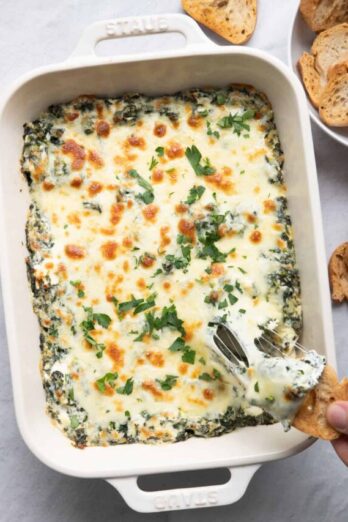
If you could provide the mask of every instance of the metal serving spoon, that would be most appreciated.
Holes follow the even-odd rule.
[[[214,342],[216,346],[226,362],[235,366],[246,368],[249,368],[249,363],[245,348],[236,334],[223,323],[217,323],[211,322],[208,326],[216,326],[216,331],[213,337]],[[255,344],[259,350],[268,355],[273,356],[277,355],[285,358],[285,353],[280,348],[270,341],[267,331],[272,335],[280,336],[279,334],[273,330],[266,329],[264,334],[255,340]],[[294,346],[298,350],[302,352],[307,352],[300,343],[296,342]]]

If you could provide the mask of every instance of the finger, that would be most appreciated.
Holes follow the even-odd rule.
[[[331,442],[337,454],[340,458],[345,464],[347,467],[348,465],[348,437],[344,436],[341,436],[341,437]]]
[[[330,425],[338,431],[344,434],[348,434],[348,401],[336,401],[330,405],[327,411],[327,419]]]

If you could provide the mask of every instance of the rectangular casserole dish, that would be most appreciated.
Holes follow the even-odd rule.
[[[51,423],[45,412],[45,401],[39,370],[39,328],[32,310],[24,260],[26,254],[24,230],[29,201],[26,183],[18,171],[22,145],[22,124],[32,120],[50,104],[71,100],[80,94],[113,95],[129,91],[151,94],[167,94],[193,87],[221,87],[233,82],[248,83],[267,94],[275,111],[275,118],[284,152],[289,207],[293,222],[297,260],[301,276],[304,325],[302,344],[326,356],[330,364],[335,365],[334,347],[316,171],[306,99],[297,78],[277,60],[259,51],[248,48],[214,46],[202,33],[195,22],[183,15],[166,15],[99,22],[87,28],[73,56],[65,63],[40,69],[27,75],[12,86],[3,103],[0,116],[1,156],[1,267],[7,331],[17,420],[23,439],[38,458],[53,469],[69,475],[87,478],[103,477],[118,489],[132,509],[145,512],[229,504],[242,496],[251,478],[261,463],[295,454],[308,446],[312,440],[294,429],[285,434],[280,425],[244,428],[218,438],[188,440],[183,442],[150,446],[138,444],[106,447],[92,447],[78,451]],[[181,32],[186,38],[186,47],[179,50],[110,58],[98,58],[94,53],[95,44],[102,39],[162,32]],[[137,485],[137,475],[209,468],[230,467],[232,478],[224,485],[156,492],[143,492]]]

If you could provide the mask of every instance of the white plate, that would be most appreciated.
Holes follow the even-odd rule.
[[[310,49],[316,35],[305,23],[299,10],[296,13],[291,29],[288,45],[288,61],[291,67],[297,76],[301,78],[296,64],[299,58],[304,51],[310,52]],[[346,146],[348,146],[348,127],[330,127],[321,121],[317,110],[316,110],[308,99],[308,105],[311,118],[323,131],[336,140]]]

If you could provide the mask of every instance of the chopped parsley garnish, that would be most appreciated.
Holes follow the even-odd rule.
[[[172,254],[165,255],[165,260],[162,265],[163,272],[168,273],[172,272],[173,268],[179,269],[183,269],[184,272],[187,272],[187,268],[190,263],[191,259],[191,255],[192,245],[187,245],[181,244],[181,256],[176,256]]]
[[[70,284],[77,289],[77,294],[79,298],[81,298],[85,297],[85,293],[82,288],[81,285],[81,281],[77,280],[73,281],[70,281]]]
[[[93,313],[93,320],[95,321],[101,326],[106,329],[108,328],[111,322],[111,318],[107,315],[102,313]]]
[[[155,157],[152,157],[151,160],[149,168],[150,171],[157,166],[159,162],[158,161]]]
[[[174,352],[178,351],[182,351],[185,347],[185,341],[183,338],[179,337],[171,344],[171,345],[169,348],[170,351]]]
[[[239,309],[239,313],[244,314],[246,313],[246,310],[244,309]]]
[[[225,262],[228,254],[226,252],[226,254],[220,251],[219,250],[215,245],[216,244],[208,244],[203,247],[203,249],[198,252],[198,257],[204,259],[208,259],[206,258],[210,257],[214,263],[221,263]]]
[[[118,373],[116,372],[113,373],[109,372],[104,375],[104,376],[100,378],[96,381],[96,385],[99,391],[103,393],[105,392],[107,384],[113,388],[118,377]]]
[[[116,299],[116,303],[113,299],[113,301],[118,310],[118,315],[123,316],[127,312],[134,309],[134,313],[135,315],[152,308],[155,304],[156,293],[152,294],[145,300],[142,298],[136,299],[133,295],[131,300],[125,302],[119,303]]]
[[[221,378],[222,376],[220,372],[215,368],[214,367],[212,374],[212,375],[206,372],[202,373],[199,377],[199,380],[210,382]]]
[[[165,150],[164,147],[159,146],[159,148],[158,146],[155,150],[157,154],[159,157],[163,157],[164,155]]]
[[[133,387],[134,383],[133,378],[128,378],[124,386],[116,389],[117,393],[123,395],[130,395],[133,391]]]
[[[223,309],[227,307],[228,305],[228,303],[226,299],[222,300],[224,301],[219,302],[218,307],[218,309]]]
[[[186,349],[188,350],[185,350],[182,356],[182,361],[187,363],[190,364],[194,364],[195,360],[196,353],[195,350],[190,349]]]
[[[96,351],[96,356],[100,359],[103,355],[103,351],[105,350],[105,346],[103,343],[99,343],[91,336],[90,331],[95,329],[95,323],[97,323],[102,327],[106,329],[108,328],[111,322],[111,319],[108,315],[100,313],[94,313],[92,308],[88,307],[84,307],[84,309],[87,314],[87,318],[80,323],[81,330],[85,339],[90,345],[95,347]]]
[[[186,345],[185,341],[182,337],[178,337],[171,345],[169,348],[170,351],[175,352],[182,352],[182,361],[190,364],[194,364],[196,355],[196,352],[190,346]]]
[[[191,239],[184,235],[179,233],[177,236],[177,243],[181,245],[182,244],[191,244]]]
[[[166,375],[165,379],[162,380],[158,379],[157,380],[157,381],[160,385],[162,390],[167,391],[171,390],[175,385],[177,381],[178,377],[173,375]]]
[[[157,276],[158,275],[163,274],[163,270],[160,268],[156,269],[156,270],[151,277],[153,278]]]
[[[144,301],[136,306],[134,312],[135,315],[147,310],[152,307],[155,306],[155,299],[157,294],[155,293],[153,293]]]
[[[199,376],[199,380],[206,381],[204,382],[209,382],[213,381],[213,379],[210,374],[209,374],[205,372],[200,375]]]
[[[221,373],[216,369],[214,367],[213,371],[213,375],[215,379],[218,379],[222,377]]]
[[[241,267],[237,267],[240,272],[244,274],[248,273]]]
[[[216,242],[221,239],[219,232],[219,227],[225,220],[225,214],[219,214],[214,210],[203,218],[199,220],[195,223],[198,235],[199,242],[206,244],[210,244]]]
[[[234,289],[234,287],[232,284],[226,283],[223,288],[227,294],[228,300],[231,305],[234,305],[238,300],[238,298],[232,293]]]
[[[169,328],[172,330],[176,330],[184,336],[185,334],[185,330],[183,326],[184,321],[178,318],[176,308],[173,303],[171,306],[163,308],[160,316],[156,317],[153,312],[149,312],[145,314],[146,323],[144,328],[142,332],[136,337],[135,341],[142,341],[145,335],[150,335],[154,338],[158,338],[154,332],[159,331],[165,328]]]
[[[252,110],[246,110],[245,113],[232,115],[231,113],[227,116],[220,119],[217,124],[220,128],[225,129],[232,128],[233,132],[239,136],[240,136],[243,130],[250,131],[250,126],[245,122],[253,118],[256,113]]]
[[[197,176],[207,176],[215,173],[215,168],[213,168],[207,157],[204,161],[204,165],[201,164],[202,156],[200,152],[196,146],[192,144],[192,147],[187,147],[185,151],[186,156]]]
[[[136,195],[136,198],[142,200],[145,204],[149,204],[153,202],[154,198],[154,194],[153,187],[150,182],[149,182],[142,177],[135,169],[132,169],[128,171],[128,173],[132,178],[136,179],[140,187],[141,187],[146,190],[145,191]]]
[[[151,191],[146,191],[143,193],[138,195],[137,197],[143,201],[146,205],[152,203],[154,199],[154,193]]]
[[[243,293],[243,291],[241,287],[239,282],[237,281],[236,280],[235,285],[236,289],[241,293]]]
[[[158,329],[162,329],[166,327],[179,331],[183,335],[185,335],[185,330],[183,326],[183,320],[178,318],[176,308],[174,304],[169,307],[165,307],[162,311],[161,316],[155,320],[155,327],[158,331]]]
[[[211,123],[212,122],[208,121],[206,122],[207,128],[207,135],[209,136],[213,136],[217,139],[221,138],[220,137],[220,133],[217,131],[212,130]]]
[[[229,252],[224,253],[219,250],[215,244],[217,242],[221,239],[219,232],[219,226],[225,221],[225,214],[218,214],[214,211],[213,211],[203,219],[196,221],[195,224],[199,241],[204,245],[202,250],[198,251],[198,257],[204,259],[211,258],[214,263],[221,263],[225,262]]]
[[[190,190],[187,198],[185,202],[186,204],[190,205],[194,203],[200,199],[204,193],[205,191],[205,187],[203,186],[195,186],[190,189]]]
[[[238,298],[232,294],[230,292],[228,295],[228,299],[231,305],[234,305],[238,300]]]
[[[259,393],[259,384],[257,381],[254,386],[254,388],[255,392]]]

